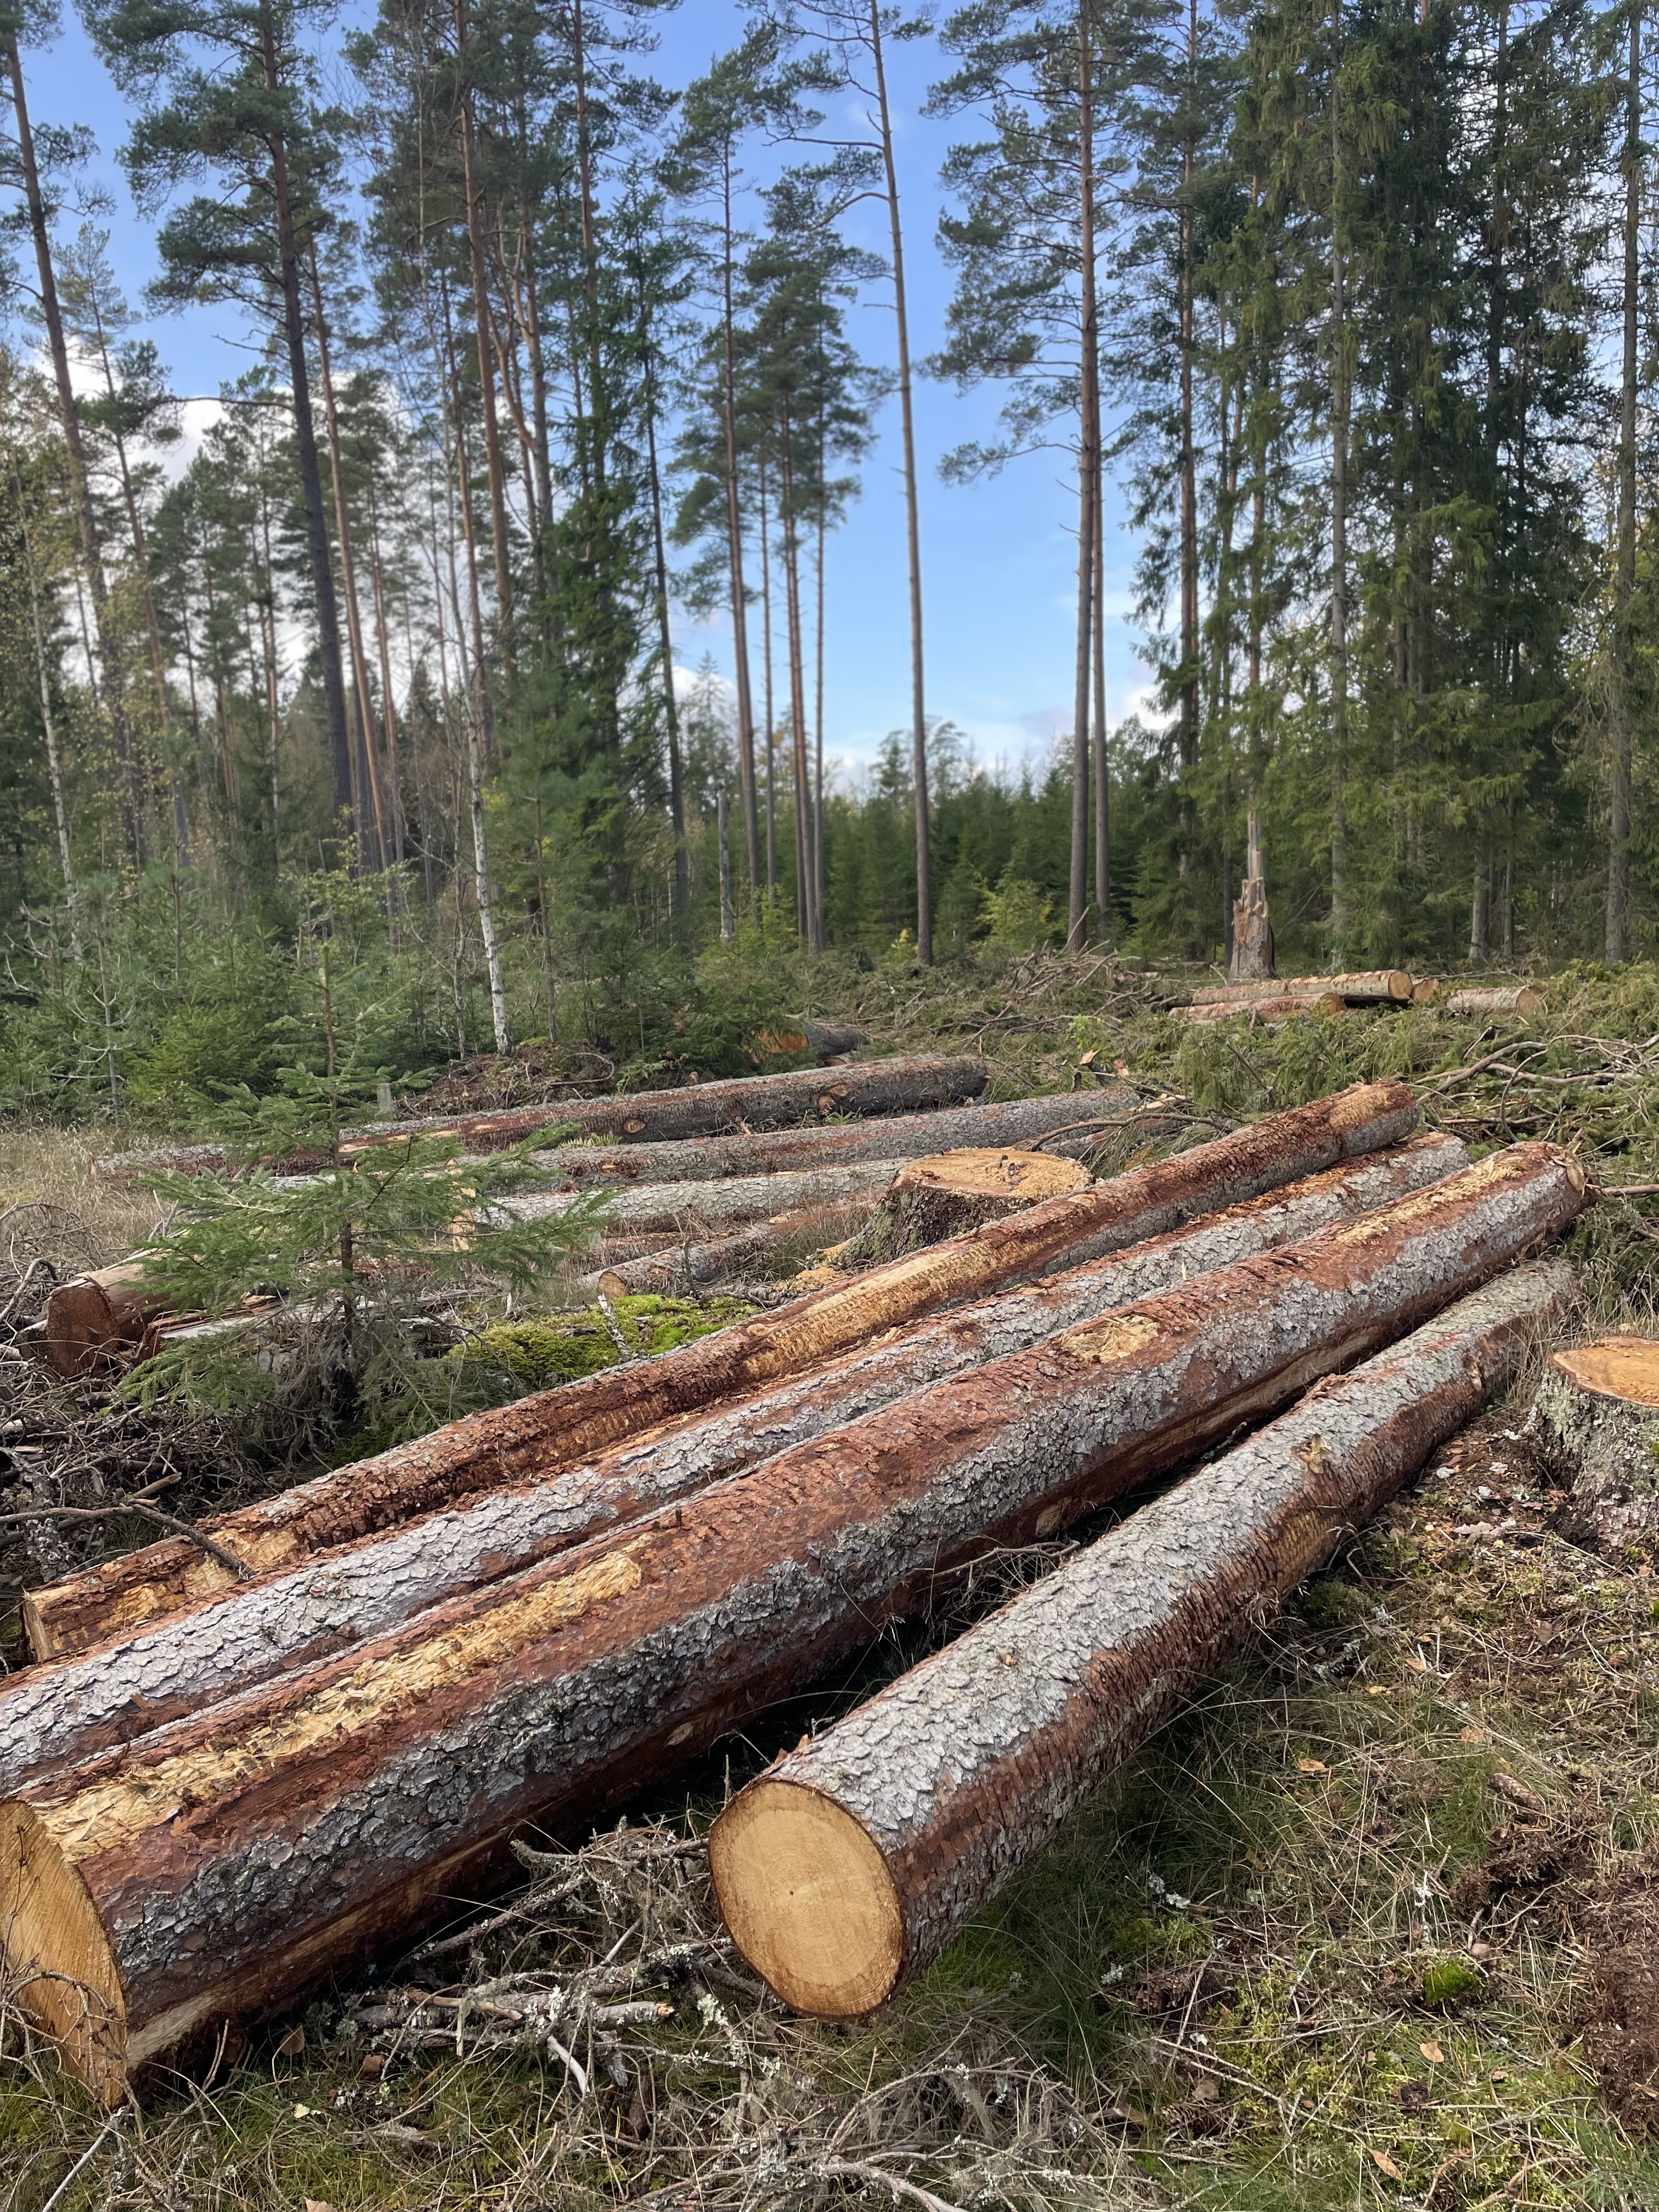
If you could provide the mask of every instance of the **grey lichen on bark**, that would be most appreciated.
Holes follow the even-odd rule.
[[[1556,1353],[1544,1368],[1534,1401],[1539,1436],[1559,1479],[1571,1492],[1564,1520],[1569,1533],[1609,1550],[1620,1549],[1659,1535],[1659,1341],[1635,1337],[1617,1337]]]

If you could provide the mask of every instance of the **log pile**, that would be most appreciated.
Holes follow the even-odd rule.
[[[0,1973],[94,2095],[113,2105],[140,2069],[236,2016],[284,2009],[320,1979],[435,1917],[457,1891],[487,1881],[524,1821],[569,1826],[615,1808],[781,1697],[806,1686],[990,1547],[1044,1538],[1289,1406],[1321,1378],[1370,1362],[1192,1481],[1192,1528],[1165,1528],[1170,1501],[1124,1523],[1149,1534],[1122,1586],[1051,1579],[1053,1634],[1015,1668],[966,1638],[963,1668],[1000,1665],[1032,1694],[1029,1755],[998,1681],[978,1763],[950,1738],[936,1774],[958,1759],[963,1820],[941,1814],[911,1865],[887,1815],[931,1754],[923,1735],[974,1723],[926,1685],[901,1710],[930,1716],[884,1791],[879,1750],[861,1759],[864,1797],[778,1769],[774,1801],[739,1796],[720,1830],[718,1880],[738,1939],[790,2000],[833,2009],[831,1923],[844,1898],[856,2009],[876,2002],[943,1938],[1007,1855],[1025,1851],[1146,1720],[1187,1688],[1261,1597],[1290,1581],[1501,1378],[1518,1339],[1561,1295],[1558,1275],[1510,1270],[1577,1215],[1584,1174],[1553,1146],[1517,1145],[1470,1168],[1453,1139],[1415,1138],[1411,1093],[1388,1083],[1359,1086],[1100,1183],[1085,1180],[708,1338],[449,1427],[204,1527],[214,1550],[174,1538],[32,1595],[26,1618],[39,1664],[0,1688]],[[775,1911],[776,1865],[817,1869],[804,1969],[787,1960],[793,1923]],[[1042,1155],[1029,1168],[1005,1150],[1000,1192],[979,1168],[975,1203],[1077,1172]],[[907,1170],[906,1190],[935,1196],[951,1178]]]
[[[404,1143],[412,1136],[453,1138],[466,1152],[483,1153],[508,1148],[542,1129],[562,1127],[580,1139],[608,1143],[686,1139],[751,1130],[784,1128],[835,1116],[901,1115],[963,1103],[984,1090],[988,1072],[982,1062],[969,1056],[895,1057],[842,1065],[827,1073],[811,1069],[687,1085],[672,1090],[488,1111],[470,1115],[422,1117],[346,1130],[341,1141],[346,1155]],[[101,1164],[106,1173],[126,1175],[158,1168],[194,1172],[222,1170],[231,1164],[222,1146],[205,1145],[119,1157]],[[282,1163],[291,1172],[308,1172],[328,1164],[320,1153],[300,1152]]]
[[[1249,981],[1239,977],[1195,990],[1188,1005],[1174,1009],[1178,1018],[1190,1025],[1206,1026],[1243,1017],[1256,1024],[1273,1024],[1309,1014],[1335,1013],[1358,1007],[1397,1008],[1414,1005],[1433,1005],[1440,1013],[1482,1020],[1530,1014],[1545,1004],[1543,988],[1531,983],[1452,988],[1436,977],[1413,978],[1402,969],[1388,970],[1289,979],[1266,976]],[[1237,908],[1242,920],[1247,901],[1240,900]]]

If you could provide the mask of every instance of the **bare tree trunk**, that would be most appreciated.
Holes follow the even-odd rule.
[[[1628,911],[1633,742],[1632,703],[1633,653],[1630,633],[1630,611],[1635,588],[1636,492],[1636,421],[1640,291],[1640,232],[1643,171],[1641,59],[1642,8],[1633,0],[1629,18],[1628,75],[1626,82],[1626,207],[1623,230],[1623,345],[1620,387],[1618,529],[1614,611],[1613,669],[1605,954],[1609,962],[1624,962],[1631,954]]]
[[[806,723],[803,629],[800,605],[799,531],[793,460],[793,423],[786,410],[781,421],[781,518],[784,538],[787,640],[790,685],[790,714],[794,777],[799,925],[802,942],[817,950],[819,937],[814,859],[816,847]]]
[[[333,579],[310,392],[299,270],[300,255],[289,180],[286,145],[279,131],[273,131],[268,142],[276,223],[286,345],[317,626],[319,662],[330,744],[335,812],[353,827],[351,757]],[[276,97],[283,92],[273,25],[269,15],[261,16],[259,34],[266,88]]]
[[[387,770],[395,866],[401,870],[404,860],[404,826],[398,750],[398,723],[389,651],[389,637],[373,477],[369,483],[370,568],[379,660],[382,689],[382,712],[386,741]]]
[[[744,817],[751,909],[757,919],[761,911],[760,849],[752,688],[748,644],[746,587],[744,583],[735,394],[732,146],[729,138],[722,149],[723,267],[722,405],[726,469],[729,571],[738,726],[740,799]]]
[[[891,241],[902,458],[906,503],[912,688],[912,754],[917,884],[916,948],[922,964],[933,963],[931,869],[919,501],[913,415],[912,380],[901,215],[884,64],[880,0],[869,0],[869,44],[874,68],[879,131]]]
[[[1342,0],[1333,0],[1333,41],[1331,70],[1331,233],[1330,236],[1332,426],[1331,494],[1332,520],[1331,628],[1332,749],[1331,916],[1331,965],[1334,970],[1345,967],[1347,951],[1346,763],[1349,673],[1346,627],[1346,488],[1349,395],[1343,256],[1340,227],[1341,160],[1340,78],[1342,59]]]
[[[308,252],[307,259],[335,511],[336,532],[340,551],[341,576],[365,770],[368,785],[375,847],[374,866],[383,871],[387,863],[387,846],[371,704],[371,696],[346,497],[341,437],[331,374],[327,329],[315,243]]]
[[[124,833],[130,862],[137,868],[143,862],[144,793],[140,764],[136,757],[125,713],[120,651],[110,607],[97,526],[55,279],[47,208],[40,183],[16,36],[8,35],[1,49],[12,78],[18,153],[39,278],[40,307],[46,331],[82,556],[92,598],[103,678],[103,696],[120,787]]]
[[[1079,192],[1081,277],[1079,445],[1079,506],[1067,951],[1081,951],[1087,938],[1091,671],[1097,527],[1094,510],[1100,487],[1098,450],[1099,426],[1094,412],[1098,389],[1098,343],[1095,283],[1093,67],[1088,7],[1086,0],[1079,9],[1078,42],[1079,76]]]
[[[14,490],[18,502],[18,527],[28,587],[39,694],[66,907],[69,911],[71,948],[78,960],[79,939],[76,913],[76,894],[66,793],[52,700],[50,672],[41,611],[40,583],[23,507],[23,491],[14,456],[12,467]]]
[[[478,169],[471,88],[466,81],[469,46],[467,0],[453,0],[458,68],[461,81],[459,106],[465,210],[465,225],[472,295],[483,426],[491,519],[499,637],[503,658],[510,675],[514,658],[514,629],[510,542],[489,334],[491,319],[485,265],[483,199]]]
[[[717,793],[717,826],[720,912],[720,933],[722,941],[728,941],[733,934],[734,922],[732,897],[726,799],[724,790]]]
[[[653,356],[647,342],[645,345],[645,409],[653,539],[654,575],[669,771],[671,819],[674,840],[673,882],[676,931],[684,935],[690,928],[690,890],[678,702],[676,694],[656,434],[656,392]]]
[[[1103,487],[1102,480],[1102,439],[1096,435],[1097,477],[1093,501],[1094,535],[1093,582],[1094,734],[1093,744],[1095,839],[1095,898],[1098,933],[1103,943],[1111,943],[1110,791],[1105,665]],[[1097,387],[1092,408],[1097,426],[1102,419]]]
[[[766,460],[763,451],[759,459],[760,527],[763,643],[763,692],[766,752],[766,885],[769,906],[775,901],[777,883],[776,849],[775,738],[774,698],[774,668]]]

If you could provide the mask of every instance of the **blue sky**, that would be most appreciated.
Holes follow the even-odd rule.
[[[990,432],[998,404],[994,392],[966,397],[924,379],[916,390],[929,710],[959,723],[984,764],[1041,758],[1056,732],[1070,730],[1074,616],[1075,492],[1063,454],[1036,454],[970,488],[945,486],[937,477],[938,457],[965,439]],[[863,465],[864,492],[830,545],[827,630],[826,753],[853,771],[908,714],[908,647],[897,404],[890,400],[879,417],[880,439]],[[914,356],[926,356],[940,342],[951,279],[934,245],[940,159],[964,125],[927,119],[920,112],[941,58],[931,40],[892,50],[889,84],[896,117]],[[69,5],[56,43],[26,58],[32,108],[37,119],[88,125],[100,147],[94,171],[115,198],[110,252],[133,306],[155,265],[149,227],[137,218],[116,156],[126,128],[122,103]],[[208,396],[249,365],[247,335],[230,309],[167,316],[152,327],[179,391]],[[1139,701],[1147,679],[1127,617],[1134,545],[1121,524],[1121,501],[1109,492],[1107,553],[1107,707],[1115,721]],[[665,23],[653,73],[669,85],[685,82],[740,34],[741,11],[718,0],[687,0]],[[855,310],[852,334],[867,360],[891,363],[894,322],[884,285]],[[694,666],[708,650],[723,672],[729,670],[729,639],[723,623],[698,624],[678,611],[677,659]],[[860,210],[860,244],[885,248],[884,210]]]

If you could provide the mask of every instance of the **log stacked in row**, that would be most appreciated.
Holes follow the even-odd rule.
[[[1319,1103],[1133,1174],[1061,1196],[655,1361],[635,1363],[325,1479],[215,1530],[264,1580],[237,1589],[219,1563],[167,1545],[35,1596],[36,1641],[85,1656],[18,1682],[0,1700],[0,1743],[13,1783],[0,1812],[0,1911],[8,1976],[96,2094],[113,2102],[137,2067],[234,2014],[283,2008],[317,1978],[436,1913],[458,1887],[484,1879],[517,1824],[587,1819],[818,1673],[985,1547],[1049,1534],[1290,1401],[1312,1381],[1388,1345],[1567,1224],[1583,1203],[1583,1174],[1552,1146],[1521,1146],[1469,1170],[1440,1139],[1358,1170],[1340,1164],[1406,1137],[1415,1115],[1403,1087],[1382,1084]],[[1321,1187],[1216,1218],[1213,1211],[1332,1167]],[[467,1569],[456,1585],[457,1543],[471,1514],[497,1516]],[[245,1659],[213,1673],[214,1643]],[[290,1613],[314,1639],[282,1640]],[[324,1619],[331,1571],[344,1601]]]

